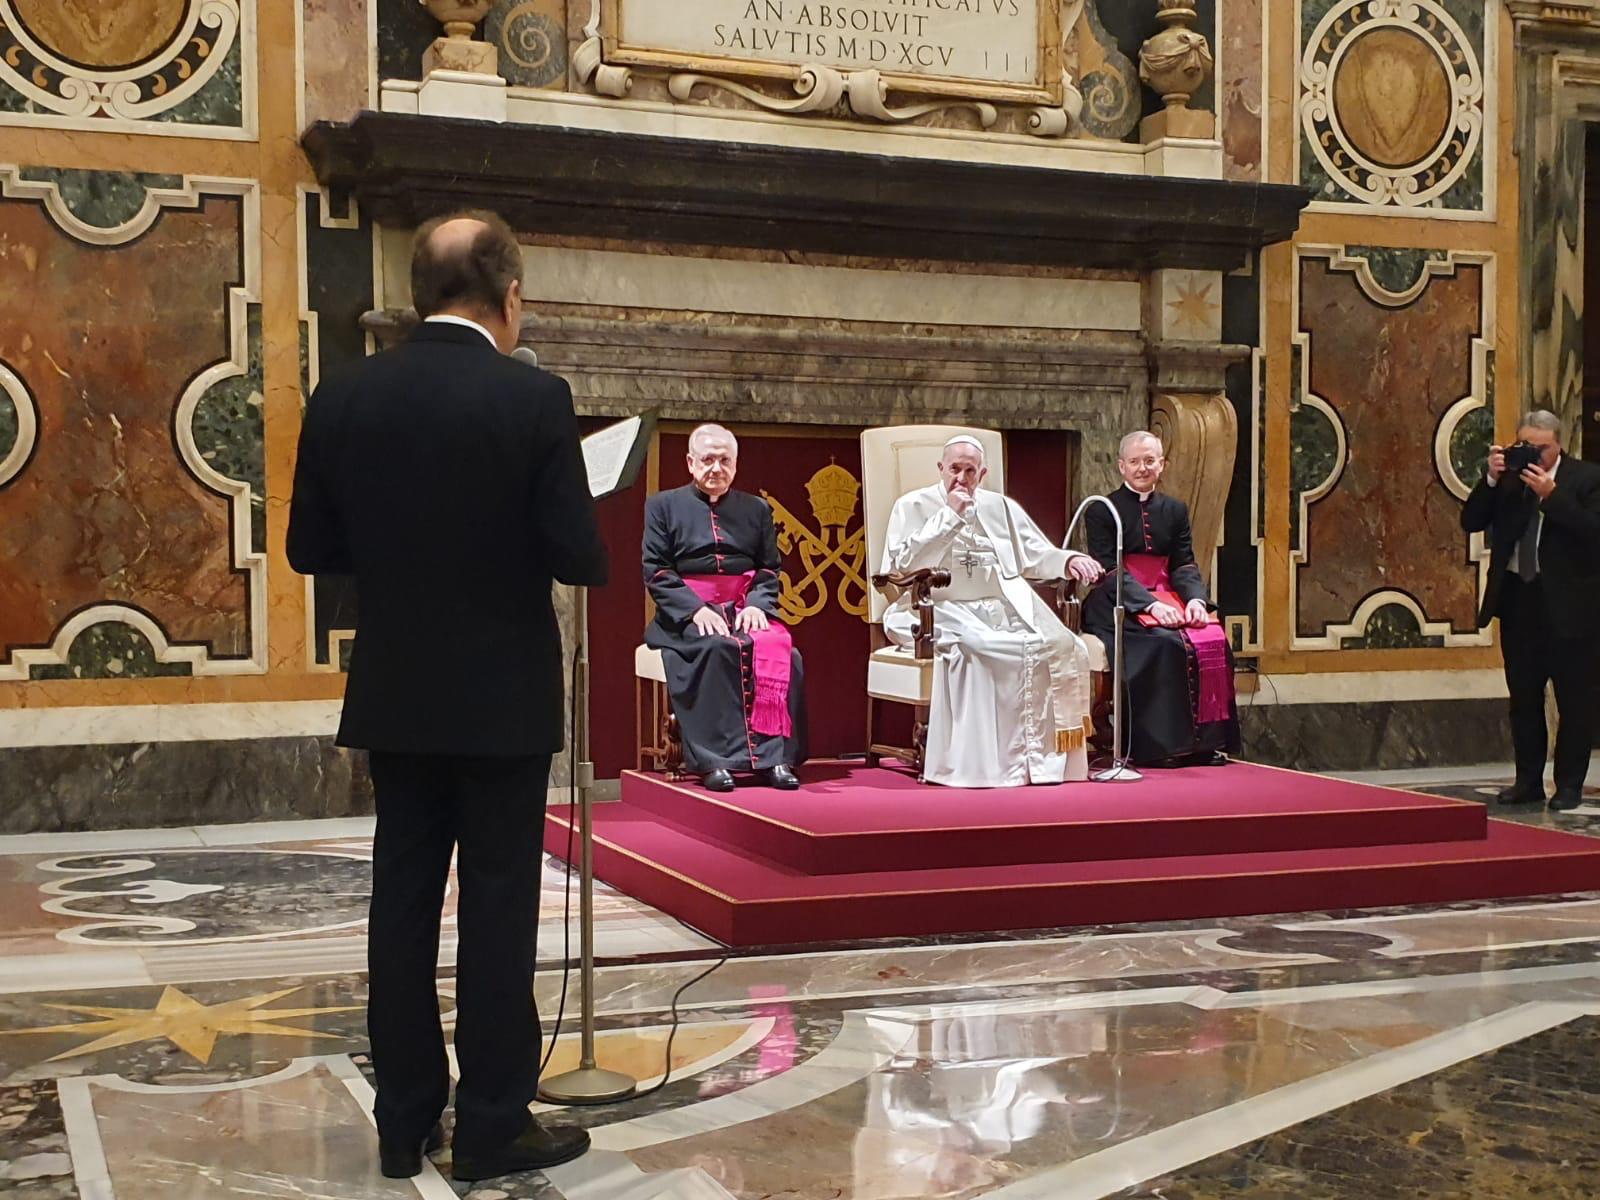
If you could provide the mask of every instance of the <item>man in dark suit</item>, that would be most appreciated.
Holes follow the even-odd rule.
[[[1593,740],[1592,686],[1600,645],[1597,599],[1600,595],[1600,467],[1562,453],[1560,418],[1543,410],[1527,413],[1517,431],[1517,441],[1537,448],[1537,460],[1514,476],[1507,469],[1506,447],[1492,446],[1484,478],[1473,489],[1462,512],[1462,528],[1468,532],[1489,531],[1492,558],[1478,623],[1484,627],[1498,615],[1516,759],[1516,783],[1499,794],[1500,804],[1544,804],[1543,774],[1547,744],[1544,698],[1547,681],[1554,684],[1559,720],[1555,752],[1555,793],[1550,808],[1562,811],[1579,807]]]
[[[435,980],[442,903],[453,850],[459,885],[454,1176],[469,1180],[555,1165],[584,1153],[589,1138],[581,1129],[538,1126],[527,1111],[536,1094],[540,1032],[532,992],[543,820],[551,757],[563,744],[562,651],[551,595],[552,580],[596,587],[608,579],[567,383],[507,357],[520,336],[522,256],[512,232],[493,214],[475,213],[431,222],[418,231],[412,266],[413,298],[423,322],[403,343],[324,380],[309,403],[302,432],[288,534],[288,560],[300,573],[353,573],[360,610],[338,743],[368,750],[377,806],[369,937],[369,1026],[377,1084],[376,1111],[383,1174],[397,1178],[418,1174],[422,1155],[440,1146],[449,1081]]]

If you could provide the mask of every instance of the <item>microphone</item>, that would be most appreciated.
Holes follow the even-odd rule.
[[[519,346],[511,352],[510,358],[529,366],[537,368],[539,364],[538,354],[528,346]]]

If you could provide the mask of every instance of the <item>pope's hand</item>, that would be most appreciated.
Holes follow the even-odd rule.
[[[727,622],[720,612],[710,606],[704,606],[695,612],[692,618],[692,623],[701,635],[727,637],[731,633]]]
[[[1068,572],[1074,580],[1084,584],[1092,584],[1098,581],[1105,573],[1099,562],[1090,556],[1078,554],[1070,557],[1068,563]]]
[[[947,490],[947,504],[959,515],[964,516],[974,503],[974,496],[962,487],[956,487]]]
[[[1160,626],[1168,628],[1179,628],[1185,624],[1185,615],[1183,611],[1174,606],[1158,601],[1147,610]]]
[[[769,618],[765,612],[755,607],[746,607],[739,612],[736,621],[736,627],[740,632],[749,633],[757,631],[766,631],[769,627]]]
[[[1185,615],[1188,625],[1196,627],[1204,626],[1209,620],[1209,610],[1205,601],[1201,599],[1195,599],[1188,602],[1185,609]]]

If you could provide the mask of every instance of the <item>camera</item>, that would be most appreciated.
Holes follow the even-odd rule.
[[[1524,470],[1540,463],[1544,448],[1524,441],[1520,441],[1504,449],[1507,473],[1519,477]]]

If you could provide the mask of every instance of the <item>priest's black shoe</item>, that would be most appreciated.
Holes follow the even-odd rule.
[[[452,1167],[452,1176],[459,1181],[477,1181],[520,1172],[543,1169],[576,1159],[590,1148],[590,1136],[586,1130],[569,1126],[542,1127],[536,1124],[517,1139],[495,1151],[473,1155],[455,1152]]]
[[[1502,790],[1497,795],[1497,803],[1504,806],[1521,806],[1544,805],[1545,797],[1542,786],[1519,783]]]
[[[421,1173],[423,1157],[440,1149],[444,1143],[444,1132],[441,1124],[436,1123],[421,1143],[398,1144],[380,1139],[379,1152],[381,1174],[387,1178],[412,1178]]]
[[[1580,788],[1558,787],[1549,803],[1550,809],[1556,811],[1568,811],[1580,807],[1583,803],[1582,793]]]
[[[800,786],[800,782],[789,767],[783,763],[763,771],[762,780],[765,785],[782,790],[797,790]]]
[[[705,788],[713,792],[732,792],[735,787],[735,781],[730,771],[720,768],[707,773],[702,779],[702,783]]]

